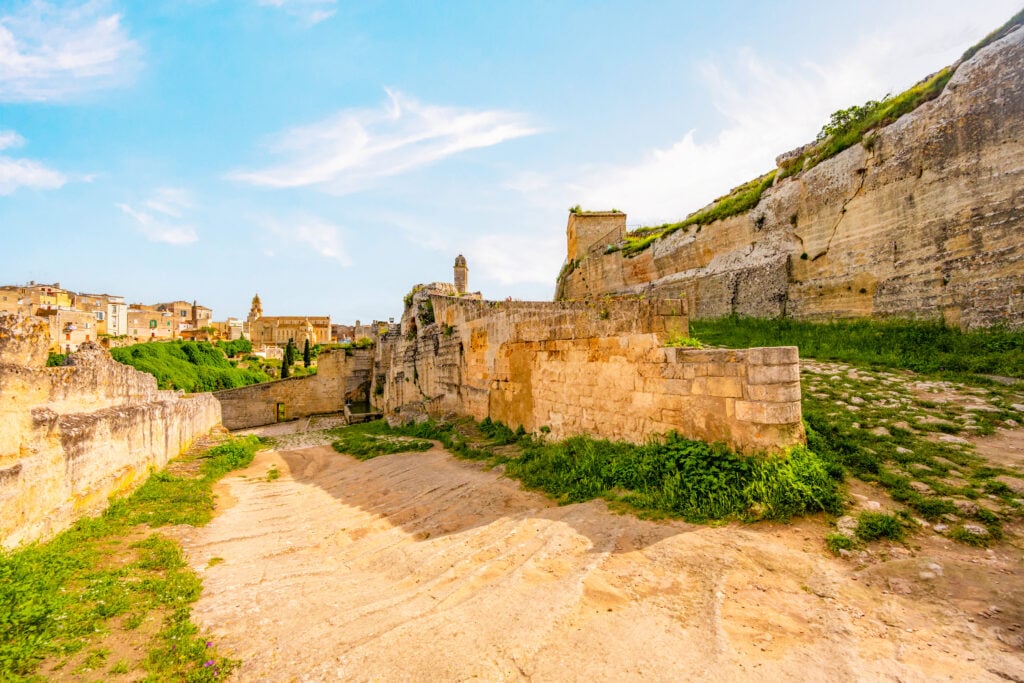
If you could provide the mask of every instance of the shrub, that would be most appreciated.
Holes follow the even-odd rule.
[[[883,538],[899,541],[903,539],[905,532],[903,524],[898,517],[889,514],[865,511],[858,514],[858,525],[856,531],[857,537],[865,541],[871,541]]]
[[[162,389],[179,389],[191,392],[220,390],[269,381],[270,377],[262,371],[232,367],[222,351],[208,342],[172,341],[146,343],[112,349],[110,353],[115,360],[153,375]]]
[[[839,555],[841,550],[853,550],[856,546],[855,540],[841,533],[831,533],[826,535],[825,540],[828,548],[834,555]]]

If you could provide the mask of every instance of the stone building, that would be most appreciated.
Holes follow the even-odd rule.
[[[245,324],[245,334],[256,349],[268,346],[285,347],[290,338],[300,349],[307,339],[311,345],[329,343],[333,340],[330,316],[264,316],[262,303],[257,293],[253,298],[250,311]]]
[[[123,297],[105,294],[93,294],[79,293],[74,296],[74,308],[82,311],[91,312],[96,318],[98,335],[120,336],[128,334],[128,307]]]
[[[133,305],[127,312],[127,334],[140,342],[148,341],[167,340],[175,338],[177,324],[171,311],[159,311],[154,307],[143,307]]]

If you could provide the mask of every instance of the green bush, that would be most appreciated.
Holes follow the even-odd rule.
[[[902,540],[905,534],[905,530],[903,524],[897,516],[883,513],[865,511],[858,514],[858,525],[856,531],[857,537],[865,541],[871,541],[883,538],[898,541]]]
[[[853,550],[856,546],[855,540],[841,533],[831,533],[826,535],[825,540],[828,548],[834,555],[839,555],[841,550]]]
[[[214,391],[270,381],[270,377],[266,373],[250,369],[239,369],[231,365],[221,350],[208,342],[172,341],[168,342],[153,342],[112,349],[111,354],[114,359],[155,376],[161,389],[179,389],[190,392]]]
[[[243,337],[238,339],[229,341],[220,341],[216,342],[217,348],[221,349],[228,358],[232,358],[244,354],[250,354],[253,348],[250,341]]]
[[[58,367],[64,365],[67,358],[67,354],[55,353],[50,352],[48,356],[46,364],[47,367]]]

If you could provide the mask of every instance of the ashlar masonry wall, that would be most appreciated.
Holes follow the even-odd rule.
[[[112,495],[129,491],[141,483],[152,468],[159,468],[220,422],[219,404],[208,394],[185,396],[173,391],[159,391],[154,377],[114,361],[105,350],[89,345],[70,357],[72,366],[45,368],[48,342],[46,322],[35,318],[20,319],[0,316],[0,546],[9,547],[49,536],[71,525],[78,517],[103,511]]]
[[[799,362],[796,347],[738,350],[697,350],[664,346],[670,338],[685,337],[687,330],[685,303],[678,300],[611,300],[551,303],[470,301],[426,292],[435,321],[427,326],[411,322],[422,308],[415,298],[400,327],[378,344],[379,369],[374,393],[386,414],[411,416],[420,411],[436,416],[449,412],[492,418],[533,432],[547,426],[555,439],[583,433],[606,438],[641,441],[652,435],[674,430],[690,438],[723,442],[739,452],[776,451],[804,441],[800,404]]]
[[[373,363],[373,351],[365,349],[339,349],[320,354],[317,364],[317,374],[299,378],[294,378],[220,391],[214,394],[221,407],[223,423],[228,429],[239,429],[275,423],[280,419],[287,420],[323,413],[342,411],[346,401],[366,401]]]

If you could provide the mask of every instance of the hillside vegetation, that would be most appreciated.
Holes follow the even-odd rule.
[[[271,377],[263,372],[250,369],[240,369],[233,366],[221,350],[207,342],[173,341],[144,343],[110,350],[115,360],[155,376],[161,389],[179,389],[190,392],[214,391],[270,381]]]
[[[1021,10],[1001,27],[967,50],[958,62],[926,77],[906,90],[896,95],[887,94],[880,100],[873,100],[834,112],[819,133],[815,141],[796,155],[783,161],[777,169],[742,185],[678,222],[638,228],[627,235],[625,242],[620,248],[624,256],[632,257],[649,247],[653,242],[678,230],[696,225],[698,229],[715,221],[744,213],[757,205],[764,191],[771,187],[777,177],[781,180],[808,170],[857,144],[862,144],[870,150],[874,142],[871,132],[890,124],[940,95],[960,64],[974,56],[978,51],[1024,24],[1024,10]]]

